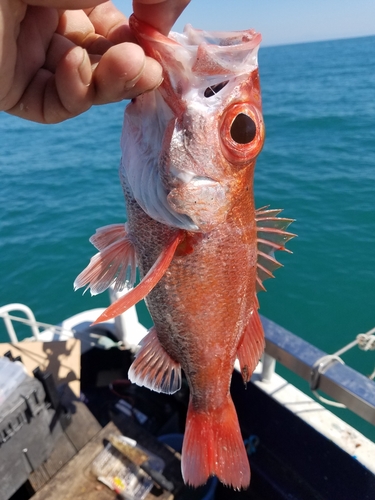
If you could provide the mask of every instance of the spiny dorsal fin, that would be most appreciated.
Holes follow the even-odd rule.
[[[257,246],[258,250],[257,269],[257,291],[266,291],[263,281],[269,278],[273,278],[273,271],[283,266],[275,258],[275,251],[279,250],[293,253],[284,246],[288,241],[297,235],[285,231],[294,220],[277,216],[283,211],[280,209],[268,209],[268,205],[259,209],[255,213],[255,218],[257,226]]]

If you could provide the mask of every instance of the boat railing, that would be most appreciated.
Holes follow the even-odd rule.
[[[265,353],[263,358],[262,381],[270,381],[275,370],[276,361],[309,382],[311,390],[318,396],[317,391],[322,391],[335,401],[329,402],[335,406],[344,406],[371,423],[375,425],[375,382],[346,365],[337,353],[333,355],[327,354],[301,338],[293,334],[267,318],[262,317],[266,341]],[[3,319],[10,342],[15,343],[19,341],[12,322],[20,322],[29,326],[34,340],[41,340],[41,332],[40,328],[44,329],[52,327],[56,333],[66,331],[65,328],[38,322],[30,308],[23,304],[11,304],[0,307],[0,318]],[[9,313],[17,311],[22,312],[27,318],[22,318]]]
[[[279,362],[284,366],[309,382],[311,391],[320,390],[343,406],[349,409],[369,422],[375,425],[375,382],[348,366],[344,362],[337,354],[331,355],[324,352],[270,320],[262,317],[262,321],[265,331],[266,345],[263,366],[262,379],[266,381],[271,379],[275,366],[275,361]]]
[[[50,330],[54,332],[54,334],[58,336],[67,333],[74,336],[74,330],[60,326],[37,321],[32,310],[26,305],[19,303],[12,303],[0,307],[0,316],[3,320],[7,334],[11,343],[17,343],[19,341],[14,324],[22,324],[28,326],[30,329],[31,336],[27,336],[27,340],[46,340],[41,336],[46,330]],[[21,317],[13,313],[22,313],[27,317]]]
[[[32,336],[35,340],[39,340],[40,336],[40,331],[35,317],[31,309],[27,306],[23,304],[19,303],[12,303],[0,307],[0,317],[3,319],[6,330],[11,343],[18,343],[18,338],[16,332],[13,325],[13,322],[21,322],[26,324],[30,327]],[[8,314],[11,312],[20,312],[24,314],[27,318],[21,318],[12,314]]]

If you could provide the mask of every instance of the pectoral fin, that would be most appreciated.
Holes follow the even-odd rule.
[[[184,231],[178,230],[168,244],[166,246],[154,264],[147,273],[137,287],[131,290],[125,295],[109,306],[98,318],[93,324],[96,324],[113,318],[124,312],[147,296],[150,291],[154,288],[163,276],[168,268],[170,263],[172,260],[178,245],[184,237]]]
[[[114,291],[121,291],[126,288],[131,288],[134,284],[136,277],[136,258],[134,246],[127,232],[124,224],[116,224],[100,228],[96,232],[90,239],[91,243],[100,251],[91,258],[89,265],[78,275],[74,283],[74,290],[86,286],[85,292],[89,288],[93,296],[106,290],[109,286],[114,285]]]
[[[119,224],[113,224],[101,227],[96,230],[95,234],[91,236],[89,240],[99,251],[103,250],[116,241],[124,239],[127,235],[126,223],[121,223]]]

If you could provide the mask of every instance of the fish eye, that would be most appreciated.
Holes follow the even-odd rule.
[[[208,98],[211,97],[215,95],[219,92],[227,85],[228,81],[229,80],[222,82],[219,83],[206,88],[206,89],[204,93],[204,97]]]
[[[256,125],[252,118],[246,114],[240,112],[233,121],[230,130],[230,134],[233,140],[238,144],[248,144],[252,142],[256,136]]]
[[[228,106],[224,111],[221,119],[219,123],[219,132],[222,151],[226,159],[230,162],[238,166],[246,164],[257,157],[263,145],[265,132],[263,119],[261,114],[260,103],[246,102],[237,102]]]

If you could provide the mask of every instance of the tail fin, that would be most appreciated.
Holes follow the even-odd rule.
[[[237,415],[232,399],[229,395],[224,405],[209,412],[201,413],[194,409],[191,400],[188,410],[185,435],[182,452],[182,473],[185,483],[195,487],[204,484],[211,475],[215,475],[223,483],[236,489],[247,488],[250,482],[250,470],[248,458],[240,431]]]

